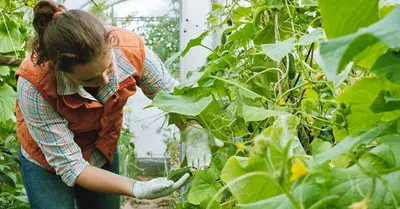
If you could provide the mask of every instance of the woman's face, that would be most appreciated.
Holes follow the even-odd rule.
[[[114,63],[112,49],[108,48],[107,50],[98,57],[86,64],[80,65],[75,65],[71,73],[65,73],[69,78],[73,80],[75,83],[84,87],[99,87],[103,85],[108,84],[109,80],[109,76],[113,73],[114,69]]]

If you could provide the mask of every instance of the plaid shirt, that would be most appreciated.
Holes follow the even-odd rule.
[[[49,164],[54,168],[56,172],[68,186],[73,186],[78,176],[86,166],[91,165],[101,167],[108,161],[98,149],[94,149],[88,162],[82,158],[81,148],[73,141],[74,135],[68,127],[68,122],[65,118],[61,117],[55,109],[46,102],[34,86],[28,81],[22,77],[20,77],[17,84],[18,102],[30,133],[43,152]],[[81,96],[88,99],[98,101],[104,104],[118,89],[119,83],[133,74],[136,70],[128,61],[119,49],[113,48],[115,70],[109,77],[109,84],[101,86],[96,97],[94,97],[86,91],[83,87],[76,84],[62,72],[56,73],[57,87],[57,93],[60,95],[69,95],[77,93]],[[142,73],[142,79],[139,86],[147,97],[151,99],[160,91],[172,92],[176,82],[170,75],[162,62],[154,52],[145,47],[145,58],[144,69]],[[35,164],[41,165],[30,157],[24,149],[21,149],[23,156]]]

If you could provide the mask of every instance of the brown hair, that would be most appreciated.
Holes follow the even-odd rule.
[[[94,16],[82,10],[68,10],[67,12],[65,7],[49,0],[38,1],[34,8],[34,15],[33,24],[34,28],[37,33],[33,41],[32,46],[33,51],[31,57],[35,64],[41,66],[48,61],[57,69],[66,72],[71,72],[74,65],[79,64],[85,64],[96,58],[106,50],[110,42],[110,35],[99,20]],[[62,12],[61,14],[53,15],[58,12]]]

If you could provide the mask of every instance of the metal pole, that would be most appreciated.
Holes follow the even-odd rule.
[[[91,1],[92,0],[89,0],[87,1],[80,6],[79,5],[79,9],[82,9],[88,5]]]

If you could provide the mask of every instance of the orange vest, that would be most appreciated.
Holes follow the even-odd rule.
[[[57,95],[57,85],[54,73],[54,69],[48,64],[42,67],[35,66],[29,56],[25,58],[16,74],[16,79],[21,76],[28,80],[39,92],[44,99],[63,117],[69,122],[68,127],[74,134],[74,140],[81,149],[85,160],[88,160],[93,148],[98,148],[111,164],[112,163],[119,138],[122,125],[123,115],[123,108],[129,97],[136,93],[137,88],[136,83],[140,81],[144,65],[145,55],[144,44],[140,37],[134,33],[124,29],[107,27],[107,30],[113,30],[113,34],[117,41],[117,46],[128,60],[135,68],[137,72],[123,81],[119,83],[119,88],[115,95],[103,104],[83,98],[77,94],[71,95]],[[32,137],[25,122],[17,101],[16,109],[17,125],[17,136],[23,148],[30,156],[44,167],[54,172],[54,169],[48,164],[42,151]]]

